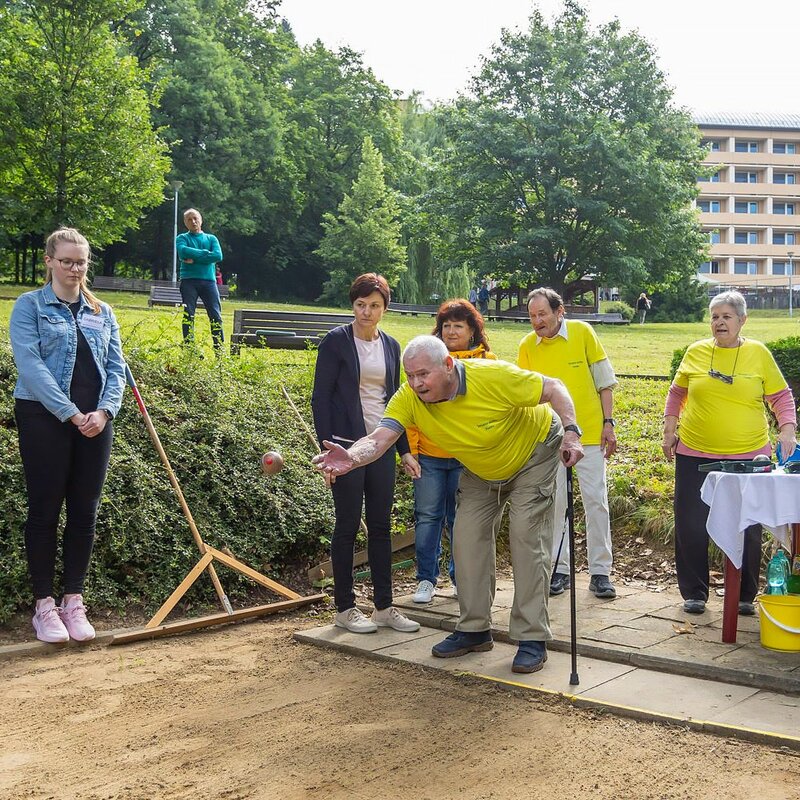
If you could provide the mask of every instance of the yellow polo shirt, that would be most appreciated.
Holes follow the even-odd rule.
[[[415,456],[419,454],[441,458],[452,458],[449,454],[441,448],[437,446],[415,428],[408,428],[406,432],[411,453]],[[496,360],[497,356],[492,352],[486,350],[482,344],[480,344],[470,350],[454,351],[450,351],[450,355],[456,359],[470,359],[475,358]]]
[[[689,345],[674,379],[676,385],[688,389],[686,404],[680,419],[679,438],[686,446],[696,451],[724,455],[753,452],[766,444],[770,436],[763,398],[787,388],[787,383],[768,348],[758,341],[744,340],[739,348],[726,348],[714,347],[714,339],[708,339]],[[713,369],[727,375],[733,375],[733,384],[727,384],[708,375],[713,352]]]
[[[420,400],[406,382],[389,401],[384,416],[393,430],[392,420],[404,428],[414,427],[480,478],[494,481],[505,480],[513,476],[529,459],[536,445],[546,439],[553,417],[550,405],[539,405],[544,383],[541,375],[523,370],[507,362],[477,359],[456,362],[456,369],[463,369],[463,386],[452,400],[436,403],[426,403]]]
[[[560,335],[550,338],[542,338],[537,342],[537,334],[533,331],[523,338],[519,346],[517,365],[524,369],[534,370],[546,376],[560,379],[564,383],[572,398],[576,411],[577,422],[582,431],[582,444],[600,445],[603,425],[603,412],[598,391],[595,385],[590,366],[608,358],[593,328],[587,323],[577,320],[565,320],[567,329],[567,339]]]

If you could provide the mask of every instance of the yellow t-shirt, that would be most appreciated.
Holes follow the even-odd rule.
[[[740,348],[726,348],[714,347],[714,339],[708,339],[689,345],[674,379],[675,384],[689,390],[680,422],[679,438],[688,447],[697,451],[722,455],[748,453],[763,447],[768,442],[768,424],[763,401],[764,396],[786,389],[787,384],[770,351],[760,342],[744,339]],[[713,369],[727,375],[733,375],[733,384],[727,384],[708,375],[713,352]]]
[[[413,455],[421,454],[441,458],[451,458],[451,456],[441,448],[437,446],[415,428],[406,429],[410,450]],[[455,351],[450,351],[450,355],[454,358],[459,360],[476,358],[496,360],[497,356],[490,351],[486,351],[482,343],[477,346],[469,350]]]
[[[525,371],[509,363],[479,359],[459,362],[459,367],[463,367],[466,391],[451,400],[438,403],[423,403],[406,382],[389,401],[384,417],[394,420],[405,428],[414,427],[480,478],[487,480],[505,480],[513,476],[529,459],[536,445],[545,439],[552,423],[552,412],[549,406],[539,404],[543,387],[542,375]]]
[[[551,339],[543,338],[537,343],[537,334],[533,331],[520,341],[517,364],[523,369],[534,370],[546,376],[560,379],[564,383],[572,398],[576,411],[577,422],[582,431],[582,444],[600,445],[603,425],[603,411],[598,392],[589,366],[608,358],[593,328],[587,323],[577,320],[566,320],[567,340],[558,335]]]

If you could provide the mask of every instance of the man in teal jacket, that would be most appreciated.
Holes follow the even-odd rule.
[[[184,212],[183,219],[188,232],[177,235],[176,248],[180,264],[180,289],[184,307],[182,331],[185,343],[194,340],[194,319],[198,298],[202,300],[209,318],[214,347],[219,350],[224,339],[221,312],[220,294],[217,287],[215,265],[223,259],[222,252],[217,237],[202,231],[202,216],[196,209],[190,208]]]

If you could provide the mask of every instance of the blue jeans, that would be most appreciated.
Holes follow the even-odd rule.
[[[421,469],[421,476],[414,481],[415,517],[415,545],[418,581],[428,580],[435,585],[440,572],[439,565],[441,553],[441,536],[443,525],[447,525],[450,538],[450,552],[449,573],[451,581],[455,584],[455,570],[452,552],[456,492],[463,467],[457,459],[423,455],[417,456]]]
[[[180,281],[180,290],[184,308],[182,328],[184,340],[193,342],[194,336],[194,320],[198,297],[202,300],[209,318],[214,347],[219,348],[224,340],[220,297],[216,282],[212,280],[185,278]]]

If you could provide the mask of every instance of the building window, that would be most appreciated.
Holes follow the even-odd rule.
[[[758,263],[755,261],[734,261],[734,274],[739,274],[754,275],[758,274]]]
[[[775,245],[792,245],[796,244],[796,234],[793,232],[780,232],[774,231],[772,242]]]
[[[718,171],[709,176],[703,176],[697,178],[698,182],[720,182],[720,172]]]
[[[754,214],[758,213],[758,201],[736,201],[735,206],[735,213]],[[784,213],[782,212],[774,212],[777,213]]]
[[[795,207],[794,203],[774,202],[773,205],[773,213],[781,215],[794,215],[795,211]]]
[[[758,146],[758,142],[754,141],[748,141],[736,140],[735,145],[735,152],[746,152],[755,153],[759,152]]]
[[[754,231],[736,230],[734,236],[734,244],[758,244],[758,232]]]
[[[720,152],[721,148],[721,144],[719,140],[704,140],[701,142],[701,146],[707,148],[711,152]]]
[[[699,271],[700,273],[711,274],[719,274],[719,261],[708,261],[700,264]]]
[[[698,201],[697,206],[701,212],[712,213],[720,213],[720,201],[716,200],[708,201],[707,199],[702,201]]]
[[[735,183],[757,183],[757,172],[744,172],[736,171],[735,176]]]
[[[784,275],[788,274],[787,266],[786,262],[777,261],[773,261],[772,270],[772,275]]]
[[[794,173],[778,172],[773,173],[773,183],[778,184],[796,184],[796,177]]]
[[[719,244],[721,241],[721,236],[719,230],[708,231],[709,244]]]
[[[796,154],[796,144],[787,142],[773,142],[773,153],[778,154]]]

